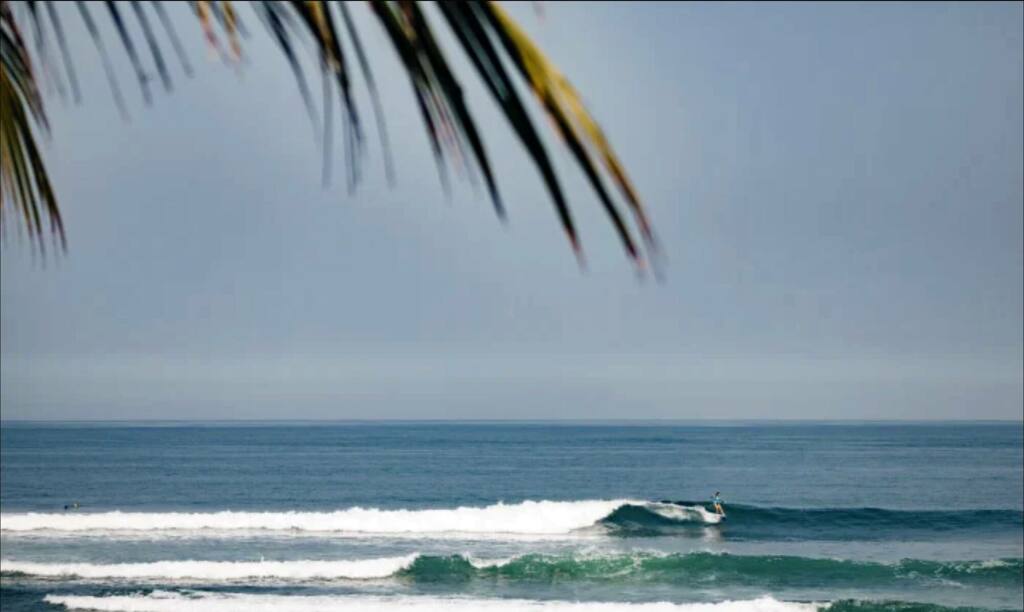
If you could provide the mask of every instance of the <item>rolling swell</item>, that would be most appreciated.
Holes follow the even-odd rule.
[[[750,556],[699,552],[695,553],[662,555],[638,553],[625,555],[591,556],[572,556],[524,555],[501,563],[485,564],[460,556],[420,556],[396,575],[419,582],[454,582],[474,580],[535,581],[543,582],[592,580],[672,584],[697,587],[736,585],[776,588],[810,587],[861,588],[913,585],[974,585],[992,587],[1021,588],[1024,559],[980,561],[944,562],[908,559],[893,563],[865,562],[789,556]]]
[[[790,556],[750,556],[699,552],[683,554],[553,555],[529,554],[502,560],[487,561],[459,555],[442,556],[426,555],[357,560],[233,561],[167,561],[127,564],[45,564],[4,560],[0,566],[4,578],[78,578],[90,581],[128,580],[159,584],[168,583],[208,584],[252,581],[297,582],[394,578],[419,583],[455,584],[478,581],[558,583],[595,581],[640,584],[667,584],[691,587],[754,586],[770,589],[802,587],[858,588],[956,586],[1020,589],[1024,584],[1024,559],[947,562],[907,559],[893,563],[885,563]]]

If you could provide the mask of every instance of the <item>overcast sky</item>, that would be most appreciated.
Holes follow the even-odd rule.
[[[248,62],[239,72],[206,55],[201,30],[185,6],[170,8],[197,72],[190,80],[170,55],[175,90],[146,109],[123,52],[113,53],[132,121],[120,121],[94,48],[71,6],[61,7],[85,97],[81,107],[48,97],[54,137],[45,149],[68,227],[69,254],[43,266],[15,238],[2,251],[2,415],[4,419],[379,418],[1005,418],[1022,417],[1022,275],[1024,11],[1021,4],[545,4],[543,20],[525,2],[510,9],[573,81],[613,142],[651,212],[668,262],[665,283],[638,282],[579,170],[553,137],[547,140],[576,214],[589,264],[585,274],[576,265],[539,178],[456,45],[446,44],[484,135],[510,215],[507,227],[498,222],[485,195],[458,181],[449,200],[444,196],[406,77],[366,8],[353,6],[380,83],[398,174],[397,186],[388,188],[372,131],[364,181],[352,197],[341,180],[320,188],[320,154],[287,66],[247,6],[241,14],[254,34],[244,43]],[[110,48],[118,44],[108,20],[101,19]]]

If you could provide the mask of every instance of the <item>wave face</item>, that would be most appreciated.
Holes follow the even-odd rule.
[[[866,562],[789,556],[750,556],[704,553],[672,554],[635,553],[619,555],[524,555],[505,560],[486,561],[458,555],[446,556],[414,555],[350,561],[303,560],[246,562],[218,561],[166,561],[147,563],[101,564],[78,563],[50,564],[3,560],[0,564],[0,572],[7,576],[18,575],[60,578],[141,580],[160,582],[210,583],[262,579],[284,581],[395,578],[421,583],[456,583],[478,580],[521,582],[602,581],[656,583],[698,587],[740,585],[773,588],[813,587],[848,588],[914,585],[1021,587],[1024,559],[946,562],[907,559],[893,563]]]
[[[265,512],[149,513],[145,512],[53,513],[5,513],[0,516],[0,531],[6,533],[65,532],[83,535],[128,532],[239,532],[264,531],[297,534],[366,534],[416,537],[447,534],[563,536],[578,533],[635,536],[675,535],[697,528],[714,526],[734,540],[753,539],[795,540],[806,539],[843,540],[875,540],[932,534],[1020,531],[1024,526],[1024,512],[1011,510],[943,511],[909,511],[866,508],[806,509],[729,505],[725,522],[698,502],[648,502],[629,500],[588,500],[580,501],[525,501],[521,503],[447,509],[382,509],[357,507],[331,512]]]
[[[615,533],[628,536],[659,535],[673,535],[696,526],[718,525],[732,540],[776,540],[781,541],[811,539],[834,540],[866,540],[903,539],[930,534],[949,536],[958,532],[968,535],[979,532],[1020,532],[1024,527],[1024,512],[1013,510],[930,511],[869,508],[782,508],[732,504],[726,505],[727,519],[722,521],[699,502],[685,501],[636,503],[625,503],[601,521]]]
[[[753,600],[715,603],[674,604],[665,602],[651,603],[537,601],[533,600],[419,597],[325,596],[289,596],[231,593],[184,594],[156,591],[148,594],[120,596],[69,596],[47,595],[44,601],[73,610],[82,609],[112,612],[225,612],[273,610],[277,612],[322,612],[326,610],[340,610],[362,612],[381,612],[394,610],[441,611],[481,611],[514,612],[526,611],[609,612],[615,610],[627,610],[645,612],[814,612],[827,605],[785,602],[766,597]]]
[[[442,557],[420,556],[399,574],[420,581],[449,581],[475,579],[499,579],[509,581],[555,581],[588,580],[657,583],[692,586],[731,585],[761,586],[767,588],[784,588],[826,585],[831,588],[897,585],[902,584],[972,584],[1013,587],[1021,585],[1024,561],[1017,559],[983,561],[943,562],[909,559],[894,563],[864,562],[790,556],[754,556],[704,553],[670,554],[666,555],[636,553],[627,555],[573,556],[522,555],[502,563],[483,566],[478,562],[458,556]]]

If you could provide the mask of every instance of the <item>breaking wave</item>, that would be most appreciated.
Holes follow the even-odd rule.
[[[592,501],[526,501],[515,504],[499,503],[482,507],[462,507],[451,509],[384,509],[356,507],[332,512],[263,512],[155,513],[135,512],[66,513],[13,513],[0,515],[0,529],[4,532],[60,531],[79,533],[131,531],[218,531],[253,530],[321,533],[325,532],[384,535],[407,535],[452,533],[471,534],[513,534],[558,535],[593,526],[623,506],[645,503],[626,500]]]
[[[355,580],[393,578],[416,582],[445,583],[494,580],[517,582],[607,581],[657,583],[694,586],[755,585],[770,589],[811,586],[845,588],[911,585],[965,585],[1019,587],[1024,583],[1024,559],[946,562],[909,559],[888,563],[791,556],[730,555],[701,552],[682,554],[641,553],[596,555],[555,555],[527,554],[508,559],[484,560],[459,555],[441,556],[414,554],[405,556],[358,560],[224,561],[201,561],[191,560],[109,564],[67,563],[53,564],[6,560],[0,561],[0,571],[5,576],[145,581],[158,584],[180,582],[195,584],[258,580],[285,581]]]
[[[60,532],[86,536],[99,534],[160,532],[229,534],[255,531],[297,534],[312,534],[445,537],[446,533],[476,536],[562,536],[588,534],[643,536],[672,535],[696,528],[718,527],[734,539],[882,539],[926,532],[1019,531],[1024,527],[1024,512],[1013,510],[920,511],[871,508],[775,508],[734,504],[727,506],[728,517],[725,521],[698,502],[650,502],[631,500],[587,500],[579,501],[527,501],[516,503],[442,509],[386,509],[357,507],[325,512],[273,512],[227,511],[194,513],[174,512],[128,512],[0,513],[0,530],[5,534]]]

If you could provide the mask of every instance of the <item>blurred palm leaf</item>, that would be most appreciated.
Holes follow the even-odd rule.
[[[645,260],[626,221],[604,184],[599,166],[618,188],[650,253],[656,252],[652,228],[639,198],[615,152],[569,82],[496,1],[462,0],[438,3],[437,10],[495,100],[539,172],[574,251],[580,254],[580,243],[569,205],[542,141],[505,65],[511,65],[533,92],[596,193],[631,258],[640,266]],[[0,226],[6,236],[11,213],[35,245],[43,247],[45,217],[51,234],[64,246],[64,231],[57,202],[36,143],[36,134],[49,131],[35,67],[41,65],[47,81],[64,97],[64,74],[76,103],[80,92],[57,3],[0,0],[2,34],[0,94],[2,109]],[[352,187],[359,179],[358,161],[365,141],[347,53],[352,50],[371,99],[389,182],[393,175],[385,122],[369,61],[346,2],[323,0],[266,0],[249,5],[287,60],[314,130],[323,139],[326,181],[330,166],[333,94],[337,92],[344,129],[349,183]],[[505,216],[496,174],[458,78],[447,59],[420,3],[410,0],[372,0],[367,4],[398,56],[410,81],[446,190],[449,161],[481,175],[498,215]],[[172,89],[171,73],[148,13],[154,12],[188,77],[193,71],[163,2],[104,0],[103,7],[131,64],[146,103],[151,102],[150,79],[136,41],[143,40],[165,90]],[[212,51],[231,63],[241,61],[243,40],[248,34],[234,1],[199,0],[189,3]],[[127,111],[108,53],[89,5],[77,1],[79,16],[100,54],[116,103],[126,119]],[[324,103],[318,112],[297,52],[312,40],[324,87]],[[52,30],[64,65],[61,73],[49,49],[47,30]],[[21,33],[28,24],[37,48],[30,52]],[[128,6],[138,30],[126,18]],[[338,28],[337,13],[345,27]]]
[[[7,3],[0,3],[0,179],[3,183],[0,187],[0,225],[6,238],[8,212],[15,214],[31,239],[35,240],[41,250],[46,250],[42,237],[45,232],[40,208],[48,218],[51,233],[58,239],[62,248],[66,246],[63,225],[59,209],[37,146],[32,124],[42,130],[49,128],[27,48]]]

